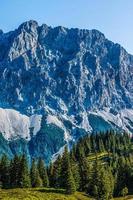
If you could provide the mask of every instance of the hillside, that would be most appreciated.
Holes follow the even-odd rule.
[[[78,192],[73,195],[67,195],[63,194],[63,190],[48,189],[44,189],[40,188],[41,189],[22,189],[4,190],[0,191],[0,199],[3,200],[20,200],[18,199],[25,200],[58,200],[92,200],[92,198],[87,197],[87,195],[83,193],[78,193]]]
[[[40,188],[42,189],[21,189],[5,190],[1,190],[0,193],[0,199],[3,200],[45,200],[43,199],[48,200],[95,200],[85,195],[87,194],[77,192],[76,194],[72,195],[65,195],[62,190],[48,189],[44,189]],[[125,198],[116,198],[113,200],[132,200],[133,196],[129,196]]]
[[[8,189],[24,188],[30,188],[26,191],[28,192],[32,186],[34,193],[38,188],[42,188],[37,192],[43,192],[45,187],[45,196],[49,192],[61,192],[68,197],[80,199],[81,198],[74,195],[82,195],[80,192],[93,197],[97,200],[109,200],[115,197],[119,197],[133,194],[133,187],[132,189],[133,181],[133,137],[126,133],[117,133],[113,131],[104,133],[87,135],[87,136],[81,138],[75,146],[74,144],[72,148],[69,152],[67,145],[61,155],[57,156],[55,161],[46,166],[42,158],[32,159],[31,164],[26,156],[27,155],[17,155],[11,160],[4,154],[0,160],[0,185],[2,189],[7,189],[5,192],[11,191]],[[67,196],[68,194],[74,196]]]

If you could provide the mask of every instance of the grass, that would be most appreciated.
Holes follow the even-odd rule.
[[[101,153],[97,153],[97,157],[99,160],[104,159],[108,157],[108,153],[107,152],[103,152]],[[90,161],[94,161],[96,158],[96,154],[93,153],[89,155],[88,158],[89,163]]]
[[[86,195],[85,193],[77,192],[75,194],[71,195],[66,195],[64,190],[49,189],[45,188],[37,188],[33,189],[14,189],[0,190],[0,200],[94,200]],[[133,200],[133,196],[128,196],[124,198],[122,197],[113,199],[116,200]]]
[[[45,188],[40,188],[36,189],[16,189],[0,190],[0,200],[92,200],[92,199],[88,197],[85,193],[81,193],[77,192],[73,195],[66,195],[64,191],[64,190],[47,189]]]
[[[124,198],[124,197],[115,198],[114,200],[133,200],[133,196],[128,196]]]

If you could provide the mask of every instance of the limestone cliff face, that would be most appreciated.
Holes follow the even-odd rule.
[[[119,111],[122,108],[132,108],[133,104],[133,56],[130,55],[119,45],[107,40],[103,34],[96,30],[91,30],[69,29],[62,27],[51,28],[46,25],[38,26],[37,22],[33,21],[23,23],[17,30],[5,34],[3,33],[0,34],[0,80],[1,78],[0,89],[1,93],[0,98],[0,103],[2,107],[6,106],[24,110],[25,113],[40,112],[46,108],[47,106],[59,112],[67,112],[67,114],[73,114],[94,109],[102,109],[105,107],[109,107]]]

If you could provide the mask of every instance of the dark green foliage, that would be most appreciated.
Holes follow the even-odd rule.
[[[1,187],[4,188],[8,188],[9,186],[9,180],[10,182],[9,175],[9,162],[8,157],[4,154],[1,159],[0,164],[0,179]]]
[[[80,190],[80,182],[81,178],[80,177],[79,164],[75,162],[71,161],[71,168],[73,176],[75,183],[76,190]]]
[[[11,187],[16,188],[16,187],[20,187],[25,188],[30,187],[31,183],[30,185],[30,178],[28,164],[27,160],[25,155],[21,156],[17,156],[17,154],[12,161],[11,159],[10,166],[10,171],[9,169],[10,178],[10,183]]]
[[[96,160],[94,166],[93,165],[94,170],[93,172],[91,184],[92,184],[92,193],[94,197],[98,200],[100,199],[101,200],[109,200],[111,199],[113,195],[114,183],[113,178],[111,172],[109,174],[109,171],[103,167],[101,163],[100,164],[98,160]]]
[[[27,187],[43,187],[41,186],[47,187],[62,188],[66,189],[66,194],[73,194],[76,190],[85,192],[91,195],[98,200],[110,200],[114,196],[124,196],[133,193],[132,184],[133,186],[133,139],[126,133],[120,134],[113,131],[109,131],[105,133],[87,135],[79,140],[72,148],[69,153],[67,146],[65,147],[63,155],[58,157],[54,162],[49,165],[47,169],[42,159],[37,160],[33,159],[30,168],[28,165],[27,160],[25,156],[18,156],[16,155],[13,159],[9,161],[6,155],[2,155],[0,162],[0,187],[6,188]],[[30,176],[28,175],[30,170]]]
[[[37,169],[36,164],[34,159],[33,158],[30,172],[31,182],[31,186],[34,187],[35,187],[36,177],[36,173]]]
[[[128,193],[128,189],[129,188],[125,187],[121,190],[121,196],[125,197]]]
[[[66,146],[62,157],[61,170],[61,175],[62,181],[61,183],[62,187],[66,189],[66,193],[71,194],[73,194],[76,190],[76,188],[74,178],[72,172],[70,163],[70,159],[67,146]]]
[[[48,173],[49,181],[49,185],[50,187],[54,187],[53,174],[53,163],[51,162],[48,168]]]
[[[37,166],[36,162],[33,158],[32,162],[30,174],[31,178],[31,186],[34,187],[42,187],[43,183],[43,182],[40,176]]]
[[[62,182],[61,173],[61,165],[62,159],[61,161],[61,156],[58,156],[57,160],[53,163],[51,170],[51,174],[50,174],[52,178],[51,181],[51,185],[56,188],[61,188],[62,187],[62,183],[60,182]]]
[[[38,169],[41,180],[42,178],[43,185],[44,187],[48,187],[49,185],[49,181],[46,167],[45,166],[44,161],[40,158],[39,157],[38,164]]]
[[[80,189],[81,191],[85,191],[87,192],[89,187],[90,187],[89,183],[90,185],[90,181],[91,173],[90,175],[91,171],[90,173],[90,167],[88,162],[86,158],[85,157],[81,158],[83,157],[79,158],[79,166],[80,180]]]
[[[34,187],[42,187],[43,186],[43,182],[41,178],[38,170],[36,171],[36,175]]]
[[[67,172],[66,183],[66,193],[68,194],[72,194],[76,192],[75,179],[74,181],[73,175],[71,169],[72,168],[68,168]]]
[[[20,162],[20,175],[19,175],[21,187],[23,188],[27,188],[31,186],[30,178],[28,166],[27,160],[25,155],[23,155]]]
[[[20,166],[21,160],[20,156],[18,156],[16,155],[13,159],[12,161],[11,159],[10,166],[10,183],[11,187],[15,188],[20,187],[21,187],[21,179],[20,176],[21,178],[20,173],[21,173],[20,170],[21,169]]]
[[[127,163],[124,158],[121,158],[119,162],[119,169],[118,167],[116,182],[117,184],[115,193],[117,194],[121,194],[121,190],[122,192],[123,188],[127,188],[126,187],[130,189],[130,187],[131,187],[133,183],[133,179],[131,178],[133,178],[132,169],[133,169],[130,165],[130,163]]]
[[[113,131],[109,131],[106,133],[102,133],[93,135],[86,136],[79,140],[79,141],[70,154],[73,161],[77,164],[79,163],[80,175],[80,184],[79,189],[83,191],[88,191],[88,193],[92,194],[101,198],[106,199],[110,199],[114,192],[116,196],[120,195],[121,191],[126,186],[130,192],[132,192],[133,178],[133,145],[132,140],[127,133],[120,134]],[[94,160],[88,162],[86,158],[91,156],[96,157],[97,153],[105,153],[105,151],[107,156],[103,160],[100,167],[93,164]],[[127,164],[123,167],[121,166],[121,162]],[[104,191],[101,189],[104,188]],[[75,150],[76,147],[76,152]]]

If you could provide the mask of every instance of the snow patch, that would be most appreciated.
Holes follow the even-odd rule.
[[[21,94],[19,89],[17,88],[16,87],[16,91],[18,98],[19,101],[23,101],[23,99],[22,94]]]
[[[94,112],[88,112],[91,114],[96,115],[101,117],[107,122],[111,124],[111,123],[113,124],[120,129],[132,134],[133,132],[133,109],[123,109],[116,114],[111,113],[109,109],[104,109],[106,110],[102,110]]]
[[[41,123],[42,115],[32,115],[30,118],[30,127],[31,127],[35,128],[33,130],[33,135],[36,135],[38,131],[39,131],[41,127]]]
[[[80,126],[82,126],[80,127],[86,130],[84,131],[88,131],[91,132],[92,131],[92,127],[90,125],[88,120],[88,116],[87,112],[84,111],[82,114],[82,122]]]
[[[6,140],[12,140],[22,138],[28,140],[30,140],[30,128],[33,127],[33,132],[34,136],[40,129],[41,123],[41,116],[39,115],[34,115],[30,117],[27,116],[22,114],[15,110],[11,109],[4,109],[0,108],[0,131]]]
[[[60,128],[63,129],[63,125],[61,121],[59,121],[59,120],[56,116],[48,115],[47,118],[47,124],[54,124]]]

